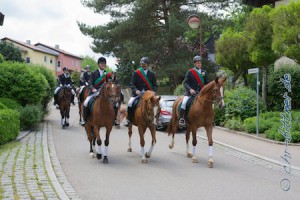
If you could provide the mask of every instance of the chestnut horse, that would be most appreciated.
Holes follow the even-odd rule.
[[[188,157],[192,157],[192,162],[197,164],[196,152],[197,138],[196,136],[198,128],[203,126],[205,127],[208,140],[209,149],[209,153],[208,166],[213,168],[213,144],[212,133],[214,116],[213,103],[218,103],[219,108],[223,108],[225,105],[223,97],[224,91],[224,83],[227,77],[218,79],[218,77],[213,81],[212,81],[203,87],[199,94],[196,96],[194,101],[190,107],[189,111],[186,117],[186,152]],[[169,135],[172,134],[172,139],[169,148],[173,149],[174,145],[174,136],[179,126],[178,122],[179,116],[179,111],[178,107],[180,106],[184,96],[180,96],[175,100],[172,110],[173,114],[169,125],[167,131]],[[193,139],[192,144],[193,144],[192,155],[189,151],[189,147],[190,131],[192,131],[192,135]]]
[[[69,125],[69,117],[70,107],[72,95],[71,87],[63,86],[58,92],[58,99],[57,97],[58,105],[60,110],[61,116],[61,124],[62,128],[68,127]]]
[[[152,152],[154,148],[154,146],[156,142],[156,126],[154,123],[154,117],[155,119],[154,111],[154,107],[157,106],[159,110],[160,108],[159,101],[161,97],[156,95],[155,91],[147,90],[143,95],[135,111],[133,119],[128,128],[129,141],[129,145],[128,152],[132,152],[131,143],[132,129],[132,125],[138,126],[138,130],[139,132],[141,149],[142,163],[146,163],[148,162],[147,158],[150,158]],[[144,135],[147,128],[149,128],[151,133],[152,139],[151,145],[148,151],[148,152],[145,153],[144,146],[145,144]],[[158,119],[158,115],[156,115],[156,124]]]
[[[101,146],[102,142],[100,138],[100,133],[99,131],[101,127],[106,127],[106,137],[104,143],[105,144],[104,151],[104,156],[103,163],[108,164],[108,153],[109,137],[114,123],[115,117],[114,107],[116,103],[120,101],[120,95],[121,91],[119,87],[116,85],[115,80],[108,81],[106,76],[106,82],[102,86],[100,93],[96,96],[92,110],[92,114],[87,117],[87,121],[85,125],[85,129],[90,143],[90,155],[93,154],[93,149],[92,147],[94,139],[96,139],[96,147],[97,159],[102,159],[102,150]]]

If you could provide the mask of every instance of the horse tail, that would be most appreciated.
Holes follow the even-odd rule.
[[[171,134],[174,135],[178,128],[178,121],[179,119],[178,115],[178,111],[177,110],[179,105],[180,105],[179,103],[182,98],[178,98],[174,103],[172,109],[172,116],[169,124],[167,128],[167,132],[169,137]]]

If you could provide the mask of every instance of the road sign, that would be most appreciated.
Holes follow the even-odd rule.
[[[252,69],[248,69],[248,74],[258,73],[259,72],[259,68],[250,68]]]

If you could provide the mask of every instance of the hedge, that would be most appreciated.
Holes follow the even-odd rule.
[[[13,140],[18,136],[20,128],[19,112],[14,110],[8,109],[2,109],[4,110],[0,110],[0,145],[12,140]]]
[[[21,130],[26,130],[34,128],[38,123],[42,121],[43,117],[43,110],[41,105],[30,105],[25,107],[20,110],[20,124]]]
[[[8,109],[7,108],[0,100],[0,110],[4,109]]]
[[[22,107],[16,100],[8,98],[0,98],[0,102],[9,109],[15,110],[19,111]]]

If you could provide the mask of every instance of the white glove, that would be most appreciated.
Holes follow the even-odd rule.
[[[88,82],[84,83],[88,86],[89,85]]]
[[[60,87],[62,87],[62,84],[60,84]]]
[[[70,87],[72,85],[69,84],[66,86]]]

